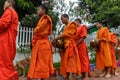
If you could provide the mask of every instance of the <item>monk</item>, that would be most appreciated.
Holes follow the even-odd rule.
[[[111,33],[110,31],[110,42],[109,40],[110,45],[110,49],[112,61],[112,70],[111,68],[112,73],[115,73],[113,74],[118,75],[118,73],[116,71],[117,65],[116,60],[115,49],[114,48],[116,44],[116,34],[115,33]]]
[[[4,12],[1,18],[0,19],[0,80],[18,80],[18,76],[17,71],[16,72],[14,66],[13,61],[14,60],[16,53],[16,40],[18,24],[18,16],[15,10],[14,9],[15,2],[12,0],[6,0],[4,4]]]
[[[89,80],[88,76],[88,72],[90,72],[89,64],[89,60],[88,53],[85,41],[84,41],[87,36],[87,27],[85,25],[81,25],[81,20],[80,19],[76,19],[75,21],[78,27],[77,30],[77,34],[76,39],[78,50],[80,60],[81,66],[81,72],[83,76],[83,79],[85,80]]]
[[[77,30],[77,26],[75,22],[69,22],[69,18],[67,14],[62,14],[61,16],[61,20],[64,25],[65,23],[65,28],[62,34],[55,38],[54,40],[59,40],[57,39],[63,38],[64,42],[65,50],[61,57],[62,57],[61,61],[60,70],[60,74],[66,77],[67,79],[68,80],[76,80],[76,76],[77,74],[80,75],[81,71],[80,66],[80,62],[77,48],[76,44],[75,39],[77,32],[76,34]]]
[[[50,36],[52,32],[52,22],[51,18],[47,15],[47,7],[43,5],[40,5],[38,8],[37,15],[40,16],[41,16],[41,17],[37,25],[34,30],[34,33],[32,41],[32,51],[31,56],[30,67],[28,73],[28,78],[29,76],[30,80],[34,80],[47,79],[49,78],[51,74],[54,74],[53,62],[52,61],[52,49],[51,44],[48,38],[49,34]]]
[[[97,21],[96,24],[97,29],[98,28],[96,41],[99,43],[99,50],[97,50],[96,55],[96,69],[101,70],[105,71],[104,72],[103,74],[99,75],[100,76],[111,77],[110,72],[112,64],[111,53],[110,54],[109,42],[110,38],[109,31],[107,27],[103,27],[102,25],[102,21]]]

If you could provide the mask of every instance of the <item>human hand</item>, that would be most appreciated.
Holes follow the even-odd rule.
[[[103,39],[97,39],[95,40],[98,44],[99,43],[102,41],[106,41]]]

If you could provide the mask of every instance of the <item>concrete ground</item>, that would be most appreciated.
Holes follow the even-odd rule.
[[[91,76],[89,80],[120,80],[120,67],[118,67],[117,70],[119,75],[117,76],[113,75],[109,78],[101,77],[96,77],[96,73],[97,72],[93,71],[91,73],[92,78]],[[50,77],[50,79],[48,80],[66,80],[59,75],[56,76],[58,77]],[[26,77],[22,78],[24,77],[19,77],[19,80],[27,80],[27,78]],[[78,79],[76,80],[81,80],[78,76]]]

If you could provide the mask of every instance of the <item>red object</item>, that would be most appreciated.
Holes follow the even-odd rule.
[[[16,70],[15,72],[13,61],[15,57],[16,53],[16,38],[17,34],[18,22],[18,17],[16,12],[11,8],[7,8],[4,12],[1,18],[0,19],[0,80],[13,80],[11,79],[15,78],[15,80],[19,80],[17,78]]]
[[[85,41],[84,43],[84,39],[83,40],[83,41],[81,41],[78,45],[78,51],[81,65],[81,72],[89,72],[90,71],[89,60],[88,53],[86,45]],[[78,41],[82,39],[80,38],[85,38],[86,38],[87,34],[87,29],[85,25],[81,26],[77,29],[77,37],[76,41]]]
[[[29,76],[28,78],[27,76],[27,80],[30,80]]]

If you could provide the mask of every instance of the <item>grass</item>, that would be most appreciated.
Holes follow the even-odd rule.
[[[53,64],[54,68],[58,69],[60,65],[60,62],[55,63]]]

